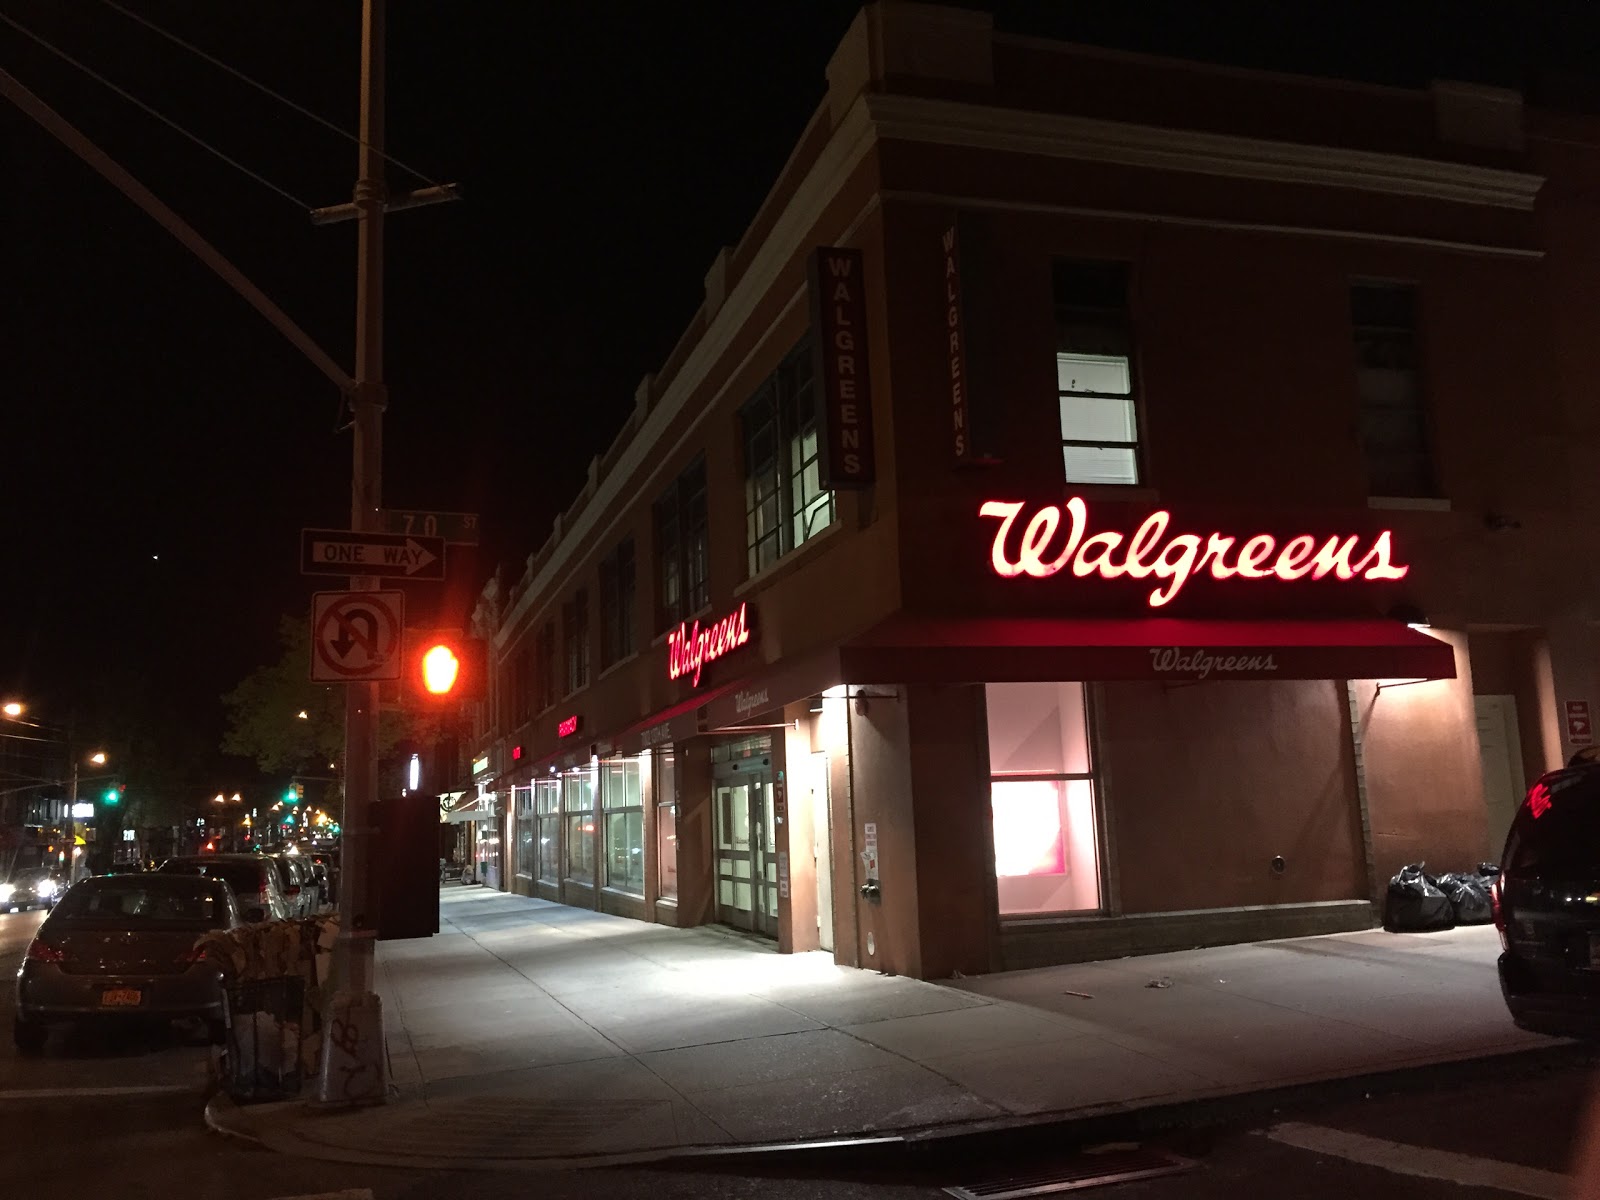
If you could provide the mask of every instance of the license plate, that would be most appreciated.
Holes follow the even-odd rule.
[[[138,1006],[142,999],[142,993],[140,989],[126,988],[115,988],[102,991],[101,1003],[103,1007],[123,1007]]]

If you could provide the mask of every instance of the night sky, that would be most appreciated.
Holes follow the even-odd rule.
[[[541,542],[627,414],[640,376],[659,367],[697,306],[716,248],[736,242],[823,94],[825,63],[859,6],[851,0],[604,4],[534,0],[390,0],[388,151],[433,181],[460,183],[465,199],[389,219],[384,500],[391,506],[482,512],[487,544],[455,570],[475,587],[499,560],[516,564]],[[200,755],[214,753],[222,723],[218,696],[273,653],[279,616],[304,610],[318,582],[297,574],[298,529],[348,524],[350,447],[335,389],[265,322],[155,224],[17,110],[0,100],[0,388],[5,556],[0,588],[0,691],[36,701],[39,713],[161,711]],[[0,0],[1,11],[289,193],[291,200],[236,172],[6,24],[0,24],[0,63],[168,202],[347,367],[352,363],[355,225],[313,228],[304,210],[350,199],[356,147],[159,37],[100,0]],[[1139,50],[1420,86],[1435,74],[1577,95],[1600,55],[1593,4],[1072,2],[996,6],[996,26]],[[355,130],[360,0],[117,0],[346,130]],[[392,167],[394,191],[424,182]]]

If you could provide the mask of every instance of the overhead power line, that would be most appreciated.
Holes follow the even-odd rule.
[[[314,123],[363,148],[371,148],[360,137],[283,95],[208,52],[186,41],[143,16],[128,9],[114,0],[101,0],[106,6],[168,40],[235,78],[286,106]],[[376,150],[377,154],[385,161],[413,175],[430,186],[439,186],[437,181],[382,150]]]
[[[4,13],[0,13],[0,20],[36,43],[182,136],[257,183],[294,204],[305,212],[310,212],[312,206],[215,147],[162,113],[98,73]]]

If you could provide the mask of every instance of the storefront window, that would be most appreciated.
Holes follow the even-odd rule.
[[[1096,789],[1089,740],[1085,688],[1081,683],[1005,683],[986,686],[995,860],[1001,916],[1090,911],[1100,909]]]
[[[592,767],[565,773],[563,780],[563,807],[566,814],[566,878],[578,882],[593,884],[595,874],[595,787],[597,770]]]
[[[533,789],[527,786],[513,788],[514,807],[516,826],[516,848],[514,868],[516,875],[531,879],[534,871],[535,857],[534,849],[536,833],[533,800]]]
[[[537,780],[534,787],[538,827],[538,879],[550,883],[558,883],[560,878],[561,857],[560,850],[560,779]]]
[[[602,766],[602,798],[606,827],[606,882],[610,888],[642,896],[644,889],[643,811],[647,755],[639,757],[611,759]]]
[[[655,758],[655,783],[658,880],[658,896],[662,899],[676,900],[678,896],[676,820],[677,804],[674,754],[668,750],[657,752]]]

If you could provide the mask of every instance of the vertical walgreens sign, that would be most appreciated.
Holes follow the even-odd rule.
[[[971,460],[970,408],[967,361],[966,332],[962,302],[958,224],[951,222],[942,235],[946,349],[948,366],[952,445],[955,461],[963,463]]]
[[[861,487],[875,483],[875,469],[862,256],[860,250],[819,246],[810,257],[808,276],[812,321],[814,368],[822,430],[819,448],[820,481],[823,489]]]

